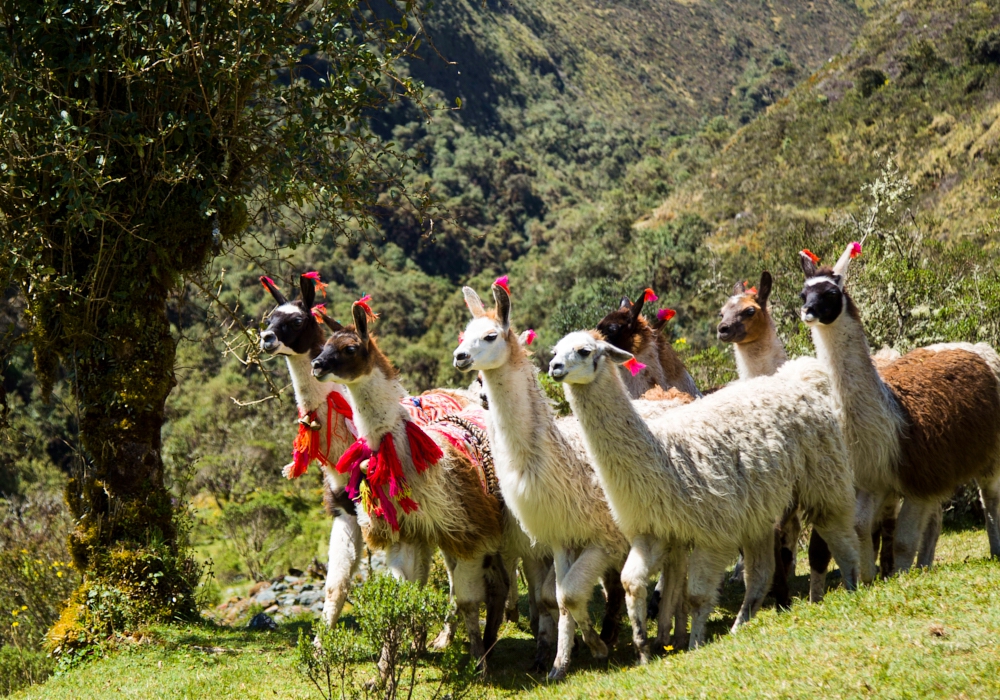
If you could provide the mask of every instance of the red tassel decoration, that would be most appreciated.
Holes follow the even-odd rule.
[[[326,297],[326,291],[327,284],[322,282],[320,278],[320,273],[317,271],[311,271],[300,275],[304,278],[310,279],[314,281],[316,290],[322,292],[323,296]]]
[[[622,365],[629,370],[633,377],[637,375],[641,370],[646,368],[646,365],[638,361],[636,358],[632,357]]]
[[[418,473],[425,471],[428,467],[437,463],[443,456],[442,450],[421,428],[411,421],[407,421],[405,426],[413,463]]]
[[[504,289],[506,293],[510,296],[509,282],[508,275],[503,276],[499,277],[495,280],[494,285],[498,286]]]
[[[644,291],[644,301],[647,302],[657,301],[658,297],[655,293],[651,288],[646,288]]]
[[[807,249],[804,249],[800,252],[805,255],[815,264],[819,263],[820,258],[819,256]]]
[[[368,302],[371,300],[371,295],[366,294],[352,305],[361,307],[365,312],[369,320],[377,319],[379,315],[373,312]]]
[[[668,321],[676,315],[676,311],[672,309],[659,309],[657,312],[657,319],[660,321]]]
[[[850,244],[851,251],[850,254],[850,258],[853,259],[861,255],[862,249],[860,243],[855,241]]]

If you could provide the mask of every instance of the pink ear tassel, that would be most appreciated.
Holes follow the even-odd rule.
[[[676,315],[676,310],[667,308],[657,310],[657,319],[660,321],[668,321]]]
[[[374,313],[368,303],[371,299],[371,295],[366,294],[353,304],[360,307],[364,310],[369,319],[378,319],[378,314]]]
[[[322,316],[326,314],[326,309],[325,304],[317,304],[312,307],[311,312],[318,322],[322,320]]]
[[[322,282],[318,271],[311,271],[306,273],[302,274],[302,278],[307,278],[313,280],[315,284],[316,290],[321,292],[325,298],[327,284]]]
[[[527,329],[525,336],[525,345],[531,345],[537,337],[537,333],[532,329]]]
[[[278,289],[277,285],[274,283],[273,279],[267,276],[260,276],[260,280],[265,289],[270,290],[268,286],[275,287],[273,288]]]
[[[460,344],[464,342],[464,330],[463,332],[459,332],[458,336],[458,340]]]
[[[651,288],[646,288],[644,291],[644,302],[650,302],[657,301],[658,297],[655,293]]]
[[[632,376],[636,376],[640,371],[646,368],[646,365],[640,362],[633,357],[627,361],[622,365],[629,370]]]
[[[495,280],[494,285],[499,286],[504,289],[506,293],[510,296],[509,282],[508,275],[503,276],[499,277]]]
[[[862,252],[862,248],[859,242],[855,241],[850,244],[850,258],[852,259],[860,256]]]

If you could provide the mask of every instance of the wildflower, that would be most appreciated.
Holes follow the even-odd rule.
[[[12,616],[16,617],[19,613],[20,611],[16,609],[11,612]]]
[[[64,572],[61,571],[57,572],[57,577],[61,578],[62,576],[63,578],[63,573]]]
[[[12,623],[12,627],[15,628],[19,626],[19,622],[16,621]]]
[[[664,651],[669,652],[674,650],[674,647],[671,645],[667,645],[665,646],[664,647]]]
[[[21,609],[23,611],[27,611],[28,609],[29,608],[25,605],[26,606],[22,606]]]

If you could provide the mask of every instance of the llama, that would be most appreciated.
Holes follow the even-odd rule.
[[[343,385],[332,382],[320,382],[312,375],[311,360],[321,352],[324,340],[323,333],[312,313],[315,303],[317,274],[308,273],[300,277],[301,298],[290,303],[271,279],[263,276],[259,280],[279,305],[270,314],[267,327],[260,335],[261,349],[271,354],[284,355],[293,386],[306,449],[297,451],[297,461],[285,466],[283,472],[288,479],[300,476],[313,458],[319,461],[323,477],[324,507],[333,520],[328,551],[328,561],[322,619],[330,626],[336,624],[345,602],[362,553],[362,536],[353,502],[345,494],[346,479],[331,468],[355,439],[350,421],[351,408],[346,399]],[[430,550],[413,551],[408,545],[401,545],[389,553],[389,567],[398,578],[425,581],[429,570]]]
[[[991,556],[1000,558],[1000,356],[986,344],[951,343],[913,350],[884,369],[880,377],[873,364],[858,307],[845,289],[850,260],[860,252],[860,244],[850,243],[833,267],[818,267],[816,255],[804,250],[799,256],[806,278],[802,293],[801,319],[810,327],[818,358],[830,369],[834,397],[842,416],[858,488],[858,528],[863,535],[870,532],[875,518],[887,499],[903,496],[894,539],[894,569],[905,572],[912,564],[917,547],[944,498],[970,479],[977,481],[985,511]],[[867,581],[874,579],[874,554],[869,536],[862,536],[862,577]]]
[[[348,493],[365,507],[357,510],[368,546],[385,548],[398,541],[426,548],[435,543],[442,551],[453,572],[453,593],[459,612],[464,619],[472,656],[482,663],[495,643],[510,583],[502,558],[523,557],[526,576],[534,589],[545,568],[540,558],[532,558],[526,536],[510,523],[484,460],[482,473],[443,426],[430,425],[421,430],[401,401],[406,397],[395,370],[369,331],[369,319],[373,314],[363,299],[352,306],[353,325],[343,326],[327,317],[322,317],[332,331],[321,353],[312,361],[313,375],[318,379],[334,378],[344,384],[351,395],[359,438],[335,465],[338,472],[349,474]],[[479,610],[482,603],[488,604],[486,632],[480,633]],[[480,408],[466,407],[466,422],[482,420]]]
[[[758,610],[774,574],[773,527],[795,496],[833,549],[848,590],[856,588],[859,549],[853,526],[854,492],[845,445],[834,408],[826,395],[829,379],[816,360],[803,358],[787,364],[776,375],[733,384],[688,405],[677,407],[648,423],[634,410],[615,364],[638,371],[634,356],[601,339],[595,332],[571,332],[556,345],[549,375],[565,384],[568,401],[579,420],[591,459],[619,527],[630,540],[631,550],[622,574],[635,645],[646,648],[646,588],[649,575],[675,541],[694,543],[689,563],[688,598],[693,609],[690,647],[705,643],[707,619],[715,604],[722,574],[742,546],[745,557],[746,595],[732,630],[747,622]]]
[[[694,382],[661,326],[654,328],[641,313],[646,301],[653,301],[658,299],[652,289],[646,289],[634,303],[627,297],[622,298],[620,308],[606,315],[597,325],[597,329],[609,343],[633,354],[639,362],[645,364],[649,371],[634,375],[622,369],[622,377],[630,395],[633,399],[642,397],[651,387],[658,386],[666,391],[675,388],[696,398],[701,396]],[[662,309],[657,319],[664,322],[674,315],[672,310]]]
[[[616,616],[621,603],[618,571],[627,551],[627,542],[615,525],[587,460],[581,442],[558,423],[538,380],[537,373],[510,323],[510,298],[504,277],[492,286],[496,307],[488,312],[477,294],[468,286],[462,290],[473,319],[466,327],[454,356],[454,365],[461,371],[480,370],[489,405],[488,423],[498,480],[507,506],[532,540],[553,553],[558,632],[556,657],[548,676],[550,680],[561,680],[567,675],[577,625],[594,658],[605,659],[617,628]],[[595,584],[602,578],[608,594],[608,610],[600,636],[594,631],[586,608]]]

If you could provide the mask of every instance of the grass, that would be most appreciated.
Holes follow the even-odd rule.
[[[821,606],[798,601],[787,614],[767,609],[737,635],[725,635],[743,594],[739,585],[728,584],[711,627],[717,639],[696,653],[671,653],[646,667],[636,667],[626,628],[609,663],[593,661],[586,649],[577,649],[569,681],[554,687],[525,671],[534,648],[523,619],[519,627],[507,622],[491,662],[492,671],[472,696],[577,697],[800,697],[817,695],[888,698],[934,696],[981,698],[1000,697],[1000,563],[989,560],[984,531],[975,528],[946,530],[939,545],[939,564],[931,572],[915,572],[852,594],[833,589]],[[153,628],[116,653],[64,673],[13,697],[39,700],[72,697],[76,700],[123,698],[309,698],[312,691],[295,670],[294,641],[307,622],[292,622],[271,633],[255,633],[203,624]],[[802,597],[806,590],[805,562],[800,559],[794,592]]]

